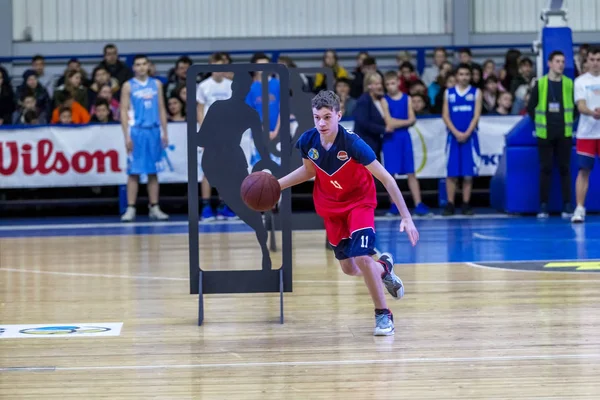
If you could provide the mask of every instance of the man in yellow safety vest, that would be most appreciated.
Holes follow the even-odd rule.
[[[527,108],[528,114],[535,124],[535,129],[538,142],[538,148],[540,163],[540,209],[537,218],[547,218],[550,193],[552,171],[554,156],[558,160],[563,204],[562,218],[568,218],[572,214],[571,195],[570,160],[573,144],[573,122],[575,118],[574,97],[574,87],[573,80],[563,75],[565,67],[565,55],[560,51],[553,51],[548,58],[549,72],[537,80],[531,92]]]

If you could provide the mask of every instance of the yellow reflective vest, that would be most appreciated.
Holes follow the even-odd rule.
[[[547,121],[546,114],[547,110],[548,82],[548,76],[546,74],[538,80],[538,103],[535,110],[535,121],[536,136],[542,139],[547,139]],[[562,76],[562,100],[564,112],[565,132],[565,137],[572,137],[574,113],[574,105],[573,101],[574,95],[574,85],[573,80],[565,76]]]

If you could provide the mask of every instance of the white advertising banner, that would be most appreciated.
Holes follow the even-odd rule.
[[[409,130],[413,146],[413,151],[416,176],[423,178],[440,178],[446,176],[446,165],[447,159],[445,151],[447,136],[446,127],[441,118],[427,118],[418,120]],[[503,151],[505,142],[505,135],[523,118],[520,116],[485,116],[480,119],[478,136],[481,158],[479,176],[490,176],[494,174]],[[347,128],[352,129],[354,125],[352,121],[342,123]]]
[[[80,127],[44,127],[14,130],[0,130],[0,188],[68,187],[81,186],[121,185],[126,183],[127,157],[121,127],[117,125],[96,125]],[[440,118],[418,119],[416,124],[410,128],[417,176],[424,178],[435,178],[444,177],[446,173],[446,128]],[[479,128],[479,138],[481,157],[480,175],[493,175],[504,148],[504,136],[522,117],[490,117],[481,117]],[[159,169],[159,182],[164,183],[187,183],[187,132],[185,123],[173,123],[168,125],[170,145],[164,150]],[[251,138],[249,134],[242,139],[242,146],[246,153],[252,149]],[[342,123],[349,128],[353,128],[353,121]],[[199,180],[203,177],[199,167]]]
[[[44,127],[29,129],[0,131],[0,188],[96,186],[125,184],[128,158],[120,125],[95,125],[82,127]],[[187,182],[187,132],[185,123],[173,123],[168,126],[170,144],[164,151],[159,167],[159,180],[164,183],[172,183]],[[200,181],[203,175],[199,172]]]

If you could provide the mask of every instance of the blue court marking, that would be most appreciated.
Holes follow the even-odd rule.
[[[600,259],[600,216],[588,216],[584,224],[572,224],[567,220],[556,217],[545,220],[538,220],[534,217],[510,218],[505,217],[481,216],[477,218],[427,218],[414,220],[421,236],[419,244],[412,248],[405,233],[399,232],[399,219],[376,218],[377,250],[392,252],[397,263],[435,263],[458,262],[549,260]],[[78,218],[34,220],[3,220],[0,229],[0,238],[136,235],[159,235],[170,234],[187,235],[188,225],[184,215],[167,222],[152,222],[139,217],[138,222],[130,224],[119,223],[117,218]],[[244,223],[237,221],[227,222],[201,223],[199,228],[200,234],[221,233],[253,232]],[[324,251],[325,235],[323,231],[323,247],[315,250]]]

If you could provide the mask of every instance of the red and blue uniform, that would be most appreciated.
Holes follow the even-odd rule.
[[[316,171],[313,194],[316,213],[323,218],[328,240],[334,248],[336,259],[341,260],[359,256],[375,254],[375,238],[374,215],[377,204],[375,184],[372,174],[365,166],[376,160],[375,152],[356,134],[338,125],[338,133],[330,149],[325,151],[321,143],[320,133],[314,128],[302,134],[296,145],[303,157],[313,163]]]

